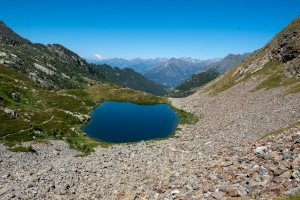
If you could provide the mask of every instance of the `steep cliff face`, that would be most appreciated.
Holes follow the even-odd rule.
[[[271,58],[276,59],[284,63],[284,65],[283,65],[285,69],[284,75],[287,77],[299,76],[300,74],[300,29],[299,31],[300,25],[300,15],[298,18],[294,20],[291,24],[280,33],[279,33],[277,37],[270,41],[270,48],[271,48],[269,52],[271,54]]]

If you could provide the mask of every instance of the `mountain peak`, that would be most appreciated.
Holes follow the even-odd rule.
[[[23,39],[22,37],[17,34],[2,21],[0,19],[0,34],[7,35],[11,37],[16,37],[22,39]]]
[[[177,62],[178,60],[176,58],[172,57],[171,60],[170,58],[168,62]]]
[[[218,62],[213,63],[209,65],[208,65],[201,70],[204,71],[213,71],[217,73],[221,74],[225,72],[235,66],[240,63],[251,55],[251,53],[237,54],[237,55],[229,53],[226,57]]]

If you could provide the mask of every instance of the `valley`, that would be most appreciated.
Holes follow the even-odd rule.
[[[122,199],[165,198],[195,198],[206,199],[211,197],[218,198],[242,196],[247,199],[265,198],[269,199],[282,193],[291,194],[293,189],[299,187],[297,179],[289,179],[296,176],[297,164],[292,161],[297,158],[300,125],[299,120],[299,93],[288,95],[284,97],[280,96],[284,90],[280,88],[250,92],[259,83],[251,81],[246,83],[241,83],[233,87],[226,92],[214,97],[210,97],[207,92],[199,91],[186,99],[171,99],[173,105],[180,109],[192,112],[201,119],[196,125],[180,125],[181,131],[176,132],[177,137],[166,140],[142,142],[135,144],[119,144],[104,148],[100,146],[95,148],[95,152],[85,157],[75,157],[80,152],[68,148],[67,144],[61,141],[53,140],[41,143],[31,143],[33,149],[38,153],[15,153],[8,151],[5,146],[1,146],[1,174],[5,175],[5,186],[0,190],[3,197],[12,197],[63,198],[67,196],[71,198],[85,198],[89,199],[104,198]],[[266,134],[271,132],[278,133],[261,140],[257,140]],[[284,151],[285,147],[292,147],[287,158]],[[265,148],[267,151],[258,151],[259,148]],[[27,147],[30,143],[23,143]]]
[[[300,15],[260,49],[252,53],[249,57],[219,76],[199,87],[190,87],[195,93],[183,98],[169,98],[127,88],[123,84],[112,77],[121,75],[109,73],[120,69],[91,64],[60,45],[46,45],[35,44],[23,39],[7,28],[3,28],[1,33],[0,98],[1,137],[0,152],[0,198],[5,199],[116,199],[121,200],[144,199],[272,199],[279,196],[292,195],[299,199],[300,185],[300,67]],[[93,108],[105,101],[131,102],[138,104],[152,104],[163,103],[168,104],[181,116],[181,121],[173,137],[132,143],[110,144],[93,140],[83,134],[81,130],[82,125],[86,123]],[[182,61],[173,58],[171,64],[165,63],[166,67]],[[177,73],[184,75],[188,73],[184,70]],[[171,81],[162,76],[162,81]],[[101,71],[101,67],[108,69]]]

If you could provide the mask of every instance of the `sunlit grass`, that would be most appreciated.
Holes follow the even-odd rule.
[[[96,146],[108,147],[113,144],[95,140],[86,136],[80,129],[86,124],[88,120],[81,121],[74,115],[90,115],[93,109],[103,102],[107,101],[126,102],[142,105],[165,104],[169,104],[172,108],[181,118],[180,124],[194,124],[198,120],[195,116],[182,110],[173,107],[166,97],[157,96],[139,91],[133,90],[112,84],[99,84],[83,89],[62,90],[54,92],[40,89],[35,86],[33,82],[25,76],[5,66],[0,68],[0,82],[5,80],[5,84],[0,85],[1,106],[4,106],[14,110],[18,113],[18,117],[14,117],[0,110],[0,139],[4,144],[12,146],[16,145],[22,142],[32,141],[55,140],[64,140],[68,143],[70,147],[78,150],[83,153],[79,155],[86,155],[93,151]],[[11,96],[11,88],[18,83],[22,84],[19,89],[21,101],[16,103]],[[18,147],[20,151],[23,149]],[[19,80],[16,83],[15,79]]]

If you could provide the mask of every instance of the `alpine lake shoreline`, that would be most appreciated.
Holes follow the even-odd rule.
[[[85,137],[89,138],[90,140],[83,144],[87,144],[87,147],[85,151],[81,151],[83,152],[83,154],[78,156],[86,156],[93,152],[95,152],[90,148],[94,148],[96,147],[94,143],[95,142],[97,142],[101,147],[106,148],[107,148],[115,144],[136,144],[142,142],[149,142],[153,141],[166,140],[172,138],[177,138],[176,133],[176,131],[180,130],[181,130],[180,126],[183,125],[187,124],[188,125],[192,125],[198,122],[198,118],[194,115],[182,109],[179,109],[172,105],[170,101],[169,101],[167,97],[156,96],[151,94],[147,94],[142,92],[143,93],[145,98],[131,99],[129,95],[124,98],[120,99],[116,98],[106,99],[100,102],[100,103],[90,110],[88,115],[91,116],[93,110],[105,102],[112,102],[125,103],[127,102],[132,103],[138,105],[150,105],[165,104],[169,105],[172,110],[177,114],[179,115],[180,119],[179,123],[178,124],[174,133],[166,137],[160,138],[154,138],[147,140],[143,140],[132,142],[124,142],[126,143],[118,142],[107,142],[98,140],[94,138],[89,137],[87,134],[82,131],[83,127],[89,123],[91,119],[87,120],[84,124],[81,124],[80,129]],[[148,95],[152,96],[152,99],[146,98]],[[69,147],[77,149],[73,146]],[[132,90],[130,89],[126,88],[128,89],[126,90]],[[123,89],[125,88],[120,88]],[[89,141],[92,140],[91,142]]]
[[[83,152],[77,156],[85,156],[90,154],[99,145],[103,147],[109,147],[116,143],[110,143],[96,140],[87,136],[82,130],[82,127],[89,123],[89,117],[94,109],[104,102],[110,101],[121,102],[128,102],[139,105],[144,105],[167,104],[180,116],[180,121],[176,130],[180,130],[180,124],[194,124],[199,120],[194,115],[183,110],[173,106],[167,97],[158,96],[109,83],[90,86],[84,89],[71,89],[55,91],[43,90],[36,85],[27,77],[17,73],[12,69],[3,65],[0,69],[2,95],[4,98],[0,103],[0,120],[4,121],[0,137],[0,143],[8,146],[9,150],[16,152],[31,152],[35,153],[31,146],[29,148],[21,146],[23,142],[37,143],[38,142],[44,143],[48,140],[63,140],[68,143],[69,147]],[[10,97],[11,89],[11,85],[17,83],[14,89],[20,93],[20,101],[16,102]],[[152,140],[161,140],[176,136],[176,132],[167,138],[156,138]],[[6,113],[7,107],[17,115],[14,116],[10,113]],[[10,78],[4,74],[11,74]]]

